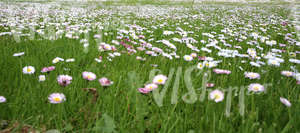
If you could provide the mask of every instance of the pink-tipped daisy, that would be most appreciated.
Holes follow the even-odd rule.
[[[153,80],[153,83],[156,84],[165,84],[165,83],[167,79],[168,78],[164,75],[160,75],[162,74],[155,76]]]
[[[224,98],[224,93],[221,91],[217,89],[215,91],[214,89],[211,93],[210,91],[209,97],[210,99],[215,101],[217,103],[223,100]]]
[[[280,97],[280,99],[281,103],[282,103],[288,107],[292,107],[291,106],[290,100],[289,102],[286,98]]]
[[[159,87],[155,84],[151,83],[151,84],[144,85],[146,86],[144,87],[146,91],[152,91],[157,88]]]
[[[113,84],[113,81],[110,81],[108,78],[104,77],[100,79],[99,80],[99,84],[100,82],[101,86],[109,86]]]
[[[260,78],[260,74],[259,73],[249,72],[245,72],[244,74],[246,78],[253,79],[259,79]]]
[[[91,72],[86,72],[86,71],[82,73],[83,78],[89,81],[91,81],[96,79],[96,75],[95,74]]]
[[[58,83],[62,86],[66,86],[70,84],[72,80],[72,77],[68,75],[59,75],[57,79]]]
[[[66,98],[64,94],[62,93],[53,93],[49,95],[48,99],[50,103],[55,104],[61,103],[67,100],[66,99]]]
[[[281,71],[281,74],[285,76],[290,77],[294,75],[294,73],[290,71]]]
[[[253,83],[249,85],[248,88],[249,91],[257,92],[261,92],[265,90],[264,88],[265,87],[260,84],[256,83]]]

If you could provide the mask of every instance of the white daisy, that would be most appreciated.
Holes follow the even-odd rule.
[[[215,101],[216,103],[222,101],[224,98],[224,93],[221,91],[217,89],[215,91],[214,89],[211,93],[210,91],[209,97],[210,99]]]
[[[53,104],[57,104],[65,101],[66,99],[65,95],[61,93],[54,93],[50,94],[48,98],[49,102]]]
[[[39,81],[42,82],[46,80],[46,79],[45,75],[40,75],[39,77]]]
[[[167,79],[167,77],[163,75],[158,75],[154,77],[153,82],[155,84],[165,84],[165,83]]]
[[[252,83],[254,84],[250,84],[248,88],[249,91],[257,92],[261,92],[264,91],[264,87],[260,84],[256,83]]]
[[[6,102],[6,98],[4,96],[0,96],[0,103],[2,103]]]
[[[184,55],[184,57],[183,57],[185,61],[192,61],[193,59],[193,57],[189,55]]]
[[[64,61],[64,59],[59,57],[57,57],[53,59],[52,62],[54,64],[55,64],[61,61]]]
[[[282,103],[288,107],[291,107],[291,103],[285,98],[281,97],[280,98],[281,103]]]
[[[19,53],[14,53],[13,56],[16,57],[21,56],[25,54],[25,52],[21,52]]]
[[[23,73],[26,74],[31,74],[35,73],[35,68],[32,66],[25,66],[23,69]]]

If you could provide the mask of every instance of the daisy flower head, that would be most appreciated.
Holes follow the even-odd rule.
[[[197,64],[197,68],[199,69],[203,69],[204,68],[204,64],[200,62],[200,63]]]
[[[276,66],[280,66],[280,62],[278,60],[274,59],[269,59],[268,62],[269,65]]]
[[[259,79],[260,78],[260,74],[259,73],[249,72],[245,72],[244,74],[246,78],[253,79]]]
[[[189,55],[184,55],[184,57],[183,57],[185,61],[192,61],[193,59],[193,57]]]
[[[24,55],[25,53],[26,52],[22,52],[18,53],[14,53],[13,55],[14,57],[18,57]]]
[[[23,69],[23,73],[26,74],[34,74],[35,72],[35,68],[32,66],[25,66]]]
[[[294,73],[290,71],[281,71],[281,75],[283,75],[287,77],[290,77],[294,75]]]
[[[51,67],[46,67],[42,68],[41,72],[43,73],[48,72],[55,70],[55,66],[49,66]]]
[[[59,75],[57,79],[58,83],[62,86],[66,86],[70,84],[72,80],[72,77],[68,75]]]
[[[53,93],[49,95],[48,99],[50,103],[55,104],[61,103],[67,100],[66,99],[66,98],[64,94],[62,93]]]
[[[280,97],[280,99],[281,103],[282,103],[288,107],[292,107],[291,106],[290,100],[289,102],[286,98]]]
[[[45,75],[40,75],[39,77],[39,81],[42,82],[46,80],[46,79]]]
[[[220,69],[213,69],[213,71],[217,74],[230,74],[231,72],[232,71]]]
[[[146,94],[150,92],[150,91],[144,88],[140,88],[137,90],[141,93]]]
[[[217,63],[214,61],[205,61],[202,63],[206,66],[204,67],[212,68],[217,66]]]
[[[6,98],[4,96],[0,96],[0,103],[2,103],[6,102]]]
[[[109,86],[113,84],[113,81],[110,81],[108,78],[104,77],[99,79],[99,84],[100,82],[101,86]]]
[[[86,72],[86,71],[82,73],[83,78],[89,81],[95,80],[96,78],[96,74],[95,74],[91,72]]]
[[[58,63],[59,62],[64,61],[64,59],[59,57],[57,57],[53,59],[52,62],[54,64]]]
[[[224,98],[224,93],[221,91],[217,89],[215,91],[214,89],[211,93],[210,91],[209,97],[210,99],[215,101],[217,103],[223,100]]]
[[[152,91],[157,88],[159,87],[155,84],[153,83],[145,85],[145,87],[144,87],[146,91]]]
[[[70,59],[66,59],[66,62],[74,62],[76,60],[73,58],[68,58]]]
[[[195,58],[197,57],[197,53],[191,53],[190,56],[193,56],[191,57]]]
[[[300,73],[295,73],[297,74],[294,74],[295,79],[298,81],[300,81]]]
[[[207,87],[209,88],[214,87],[215,84],[213,83],[207,83],[206,86]]]
[[[255,83],[253,83],[249,85],[248,88],[249,91],[257,92],[261,92],[264,91],[264,86],[260,85],[262,84]]]
[[[156,84],[165,84],[165,83],[167,79],[168,78],[164,75],[160,75],[162,74],[155,76],[153,80],[153,83]]]

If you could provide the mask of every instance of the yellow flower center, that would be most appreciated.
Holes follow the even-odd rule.
[[[255,86],[252,88],[256,91],[260,90],[259,89],[259,86]]]
[[[252,73],[248,75],[251,77],[254,78],[255,76],[256,75]]]
[[[214,99],[219,99],[221,97],[219,95],[215,95]]]
[[[59,102],[62,100],[58,97],[56,97],[52,99],[55,100],[53,101]]]
[[[161,83],[163,82],[163,79],[159,79],[158,82]]]
[[[209,63],[204,64],[207,66],[209,66]]]
[[[87,78],[90,79],[93,77],[90,75],[88,75]]]
[[[28,67],[27,70],[27,72],[31,72],[32,70],[32,69]]]

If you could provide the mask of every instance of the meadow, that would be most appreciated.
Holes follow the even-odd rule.
[[[120,132],[183,133],[214,132],[234,133],[238,132],[247,133],[257,132],[266,133],[295,133],[300,132],[300,87],[300,64],[300,41],[295,26],[290,4],[200,3],[196,4],[186,3],[134,4],[130,3],[90,2],[83,3],[71,2],[0,2],[0,90],[0,132],[6,133],[15,132],[38,132],[57,133],[61,132],[108,133]]]

